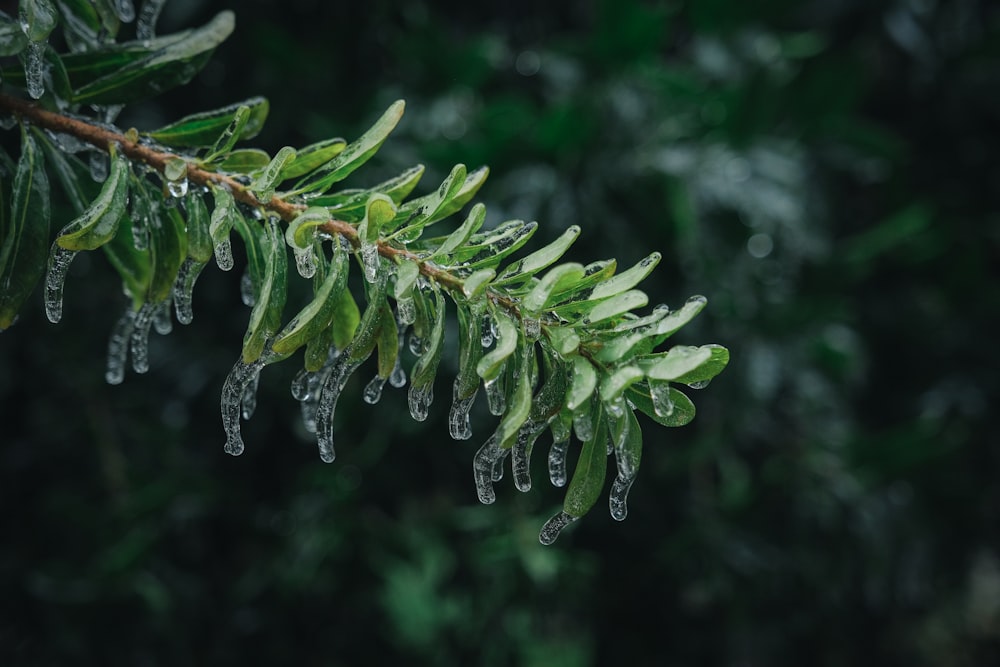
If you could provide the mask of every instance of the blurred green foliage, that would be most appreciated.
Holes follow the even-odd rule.
[[[114,280],[106,268],[77,261],[66,290],[87,290],[88,298],[68,298],[64,325],[45,324],[40,303],[0,340],[0,522],[0,661],[4,664],[368,664],[392,661],[439,665],[982,665],[1000,662],[1000,450],[987,410],[998,395],[998,352],[990,344],[1000,310],[997,122],[1000,112],[1000,10],[984,0],[606,2],[528,3],[268,3],[240,2],[236,32],[192,85],[121,120],[143,128],[260,93],[271,99],[271,117],[260,138],[270,149],[333,135],[356,136],[392,98],[407,98],[407,116],[379,163],[387,175],[422,160],[436,183],[453,163],[490,164],[493,175],[483,192],[493,217],[539,219],[539,244],[578,222],[585,234],[573,250],[578,261],[614,256],[627,266],[654,249],[665,256],[645,290],[675,306],[690,293],[705,293],[712,305],[684,337],[716,340],[733,350],[732,367],[700,398],[697,420],[681,432],[653,432],[623,525],[595,514],[548,549],[537,544],[536,529],[561,495],[543,487],[521,495],[505,484],[496,507],[477,505],[466,446],[446,441],[443,407],[422,424],[376,416],[406,412],[402,395],[388,394],[375,411],[360,401],[361,386],[346,389],[335,466],[321,466],[297,421],[282,371],[264,372],[259,411],[246,427],[248,441],[269,442],[236,460],[222,454],[216,395],[247,315],[234,302],[238,277],[213,271],[201,279],[195,310],[217,313],[153,344],[151,373],[114,388],[102,384],[104,339],[121,305],[104,302]],[[205,21],[219,3],[172,0],[164,12],[165,31]]]

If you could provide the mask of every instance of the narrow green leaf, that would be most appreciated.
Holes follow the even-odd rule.
[[[51,140],[39,129],[33,126],[32,130],[38,144],[42,147],[45,157],[48,170],[54,173],[68,199],[71,206],[78,215],[83,213],[98,194],[99,185],[94,182],[90,175],[89,167],[85,165],[74,155],[65,152],[54,146]]]
[[[692,386],[706,383],[722,372],[729,362],[730,355],[728,349],[722,346],[714,344],[708,344],[698,349],[710,351],[710,358],[690,371],[671,379],[676,382]]]
[[[361,316],[360,309],[349,289],[341,290],[336,300],[331,326],[333,343],[337,349],[343,350],[351,343],[360,324]]]
[[[101,249],[121,278],[125,291],[132,297],[134,310],[138,310],[145,301],[152,272],[151,255],[149,250],[140,250],[136,249],[131,225],[119,224],[116,234],[109,243],[103,245]]]
[[[459,364],[454,387],[455,397],[458,401],[470,398],[479,390],[480,378],[476,371],[476,367],[483,355],[483,348],[481,343],[480,324],[482,320],[482,311],[477,309],[463,307],[459,306],[457,311],[459,338]]]
[[[83,213],[63,228],[54,242],[61,248],[74,251],[93,250],[110,241],[114,236],[120,221],[125,213],[128,195],[129,170],[130,166],[127,158],[112,147],[109,172],[100,192]]]
[[[417,239],[422,233],[423,228],[435,221],[441,219],[446,216],[439,214],[451,199],[458,195],[467,177],[466,167],[462,164],[456,164],[451,171],[435,192],[406,202],[400,207],[395,220],[388,226],[389,230],[396,229],[391,238],[397,238],[405,243],[411,242]]]
[[[347,145],[344,139],[338,137],[325,140],[311,144],[297,151],[295,160],[285,165],[279,176],[279,182],[300,177],[328,162],[343,151]]]
[[[581,321],[582,325],[587,326],[599,323],[623,314],[633,309],[645,306],[648,302],[648,297],[644,292],[637,290],[631,290],[605,299],[594,304],[584,316]]]
[[[164,208],[164,215],[154,216],[151,221],[149,245],[151,256],[151,272],[146,297],[147,303],[159,303],[169,298],[179,270],[187,254],[187,237],[183,220],[176,208]],[[142,188],[133,188],[133,196],[141,196]]]
[[[506,267],[499,275],[496,281],[497,285],[502,285],[524,280],[555,262],[564,254],[580,235],[582,229],[576,225],[572,225],[562,235],[551,243]]]
[[[19,23],[4,16],[0,16],[0,57],[15,56],[27,47],[28,40]]]
[[[269,218],[264,228],[263,250],[265,263],[263,280],[255,303],[251,312],[250,319],[243,343],[243,362],[249,364],[260,358],[267,340],[275,335],[280,325],[280,313],[283,308],[286,296],[285,285],[287,270],[287,255],[283,238],[277,222],[274,218]]]
[[[398,205],[413,189],[419,181],[424,171],[424,165],[417,165],[399,175],[370,188],[364,189],[349,189],[326,195],[309,198],[309,202],[314,205],[327,207],[329,211],[339,219],[350,222],[358,222],[363,216],[367,202],[372,194],[379,193],[387,195]]]
[[[58,18],[56,10],[51,0],[20,0],[19,7],[19,18],[22,23],[22,28],[27,39],[32,42],[41,42],[47,39],[56,26]]]
[[[304,177],[293,189],[293,194],[325,192],[331,185],[342,180],[370,159],[378,150],[401,118],[405,105],[401,99],[392,104],[370,129],[327,162]]]
[[[675,346],[666,352],[643,356],[637,360],[649,379],[683,382],[696,382],[714,377],[728,362],[728,350],[719,346]]]
[[[284,145],[270,161],[247,189],[263,204],[267,204],[273,197],[282,167],[295,160],[296,153],[294,148]]]
[[[661,425],[672,427],[684,426],[692,421],[696,413],[695,406],[686,395],[670,386],[669,389],[669,399],[673,407],[669,415],[660,415],[654,408],[654,404],[649,392],[648,386],[641,384],[635,384],[626,390],[626,398],[636,406],[642,412]]]
[[[530,313],[536,313],[542,310],[549,302],[553,293],[565,288],[569,285],[577,282],[585,276],[585,269],[582,264],[574,263],[567,263],[555,267],[546,273],[522,300],[522,309]]]
[[[442,257],[446,258],[456,249],[463,244],[476,232],[481,228],[485,220],[486,209],[484,204],[479,203],[474,206],[465,220],[460,227],[451,234],[445,240],[431,255],[428,259],[433,260],[438,257]]]
[[[681,328],[697,315],[708,303],[704,296],[697,295],[689,298],[685,304],[680,310],[672,312],[657,323],[651,334],[654,342],[654,346],[658,345],[671,335]]]
[[[220,153],[228,151],[237,140],[253,138],[261,131],[269,111],[269,101],[262,97],[254,97],[247,100],[217,109],[190,115],[156,130],[144,134],[163,145],[174,147],[202,147],[215,142],[223,142],[213,147],[211,153]]]
[[[210,231],[210,217],[201,192],[196,190],[189,193],[185,200],[185,205],[187,216],[188,256],[199,263],[207,263],[212,259],[214,245]]]
[[[507,409],[504,414],[496,432],[501,449],[510,449],[514,443],[518,431],[530,415],[532,403],[533,379],[531,368],[534,363],[534,345],[525,343],[521,352],[518,356],[518,368],[513,370],[515,377],[515,385],[508,401]]]
[[[564,511],[571,517],[578,518],[586,514],[595,504],[603,489],[606,475],[607,461],[607,444],[608,432],[606,420],[602,411],[596,418],[591,438],[584,442],[573,476],[568,486],[564,502]]]
[[[368,302],[365,310],[362,314],[353,338],[348,348],[351,362],[361,362],[368,358],[377,344],[381,318],[385,311],[385,297],[387,282],[386,277],[381,277],[377,282],[366,285]]]
[[[270,163],[271,157],[263,150],[252,148],[238,149],[227,153],[221,161],[217,163],[218,168],[223,171],[244,174],[250,174],[262,169]]]
[[[648,276],[660,261],[662,255],[658,252],[653,252],[628,270],[605,281],[598,284],[594,289],[589,298],[591,300],[597,300],[617,295],[631,289]]]
[[[537,222],[525,223],[519,220],[505,222],[492,231],[473,235],[467,244],[454,252],[450,260],[449,266],[475,270],[487,266],[496,266],[502,258],[516,251],[528,241],[537,229]]]
[[[433,326],[429,336],[425,341],[424,350],[415,364],[411,376],[411,384],[418,387],[430,384],[433,380],[442,355],[444,339],[445,307],[446,302],[440,291],[435,291],[435,303],[433,311]]]
[[[644,374],[641,368],[635,365],[626,365],[605,374],[600,383],[599,392],[601,399],[607,403],[613,403],[620,399],[626,389],[633,384],[643,379]]]
[[[615,259],[601,260],[588,264],[585,268],[584,277],[576,284],[559,291],[553,293],[550,301],[558,306],[585,302],[596,285],[610,278],[614,273],[617,266]]]
[[[562,356],[567,357],[575,352],[579,347],[581,340],[579,336],[573,329],[568,327],[553,326],[545,328],[549,340],[555,350]]]
[[[574,356],[573,363],[570,388],[566,395],[566,407],[574,411],[584,404],[592,395],[597,385],[597,373],[593,365],[585,358],[581,356]]]
[[[486,290],[495,274],[494,269],[481,269],[474,272],[463,280],[463,293],[466,299],[475,299]]]
[[[302,250],[310,249],[316,240],[317,228],[330,221],[330,216],[326,209],[321,207],[310,207],[295,217],[285,230],[285,239],[289,246],[295,249]]]
[[[506,360],[515,352],[518,335],[518,327],[506,313],[499,309],[493,312],[493,317],[497,329],[496,344],[493,350],[483,356],[477,365],[477,374],[486,381],[494,380],[500,373]]]
[[[378,361],[377,368],[377,375],[384,380],[389,378],[396,365],[399,351],[398,338],[398,331],[395,318],[387,302],[383,301],[383,308],[377,342]]]
[[[296,315],[291,320],[276,337],[272,345],[273,350],[281,354],[290,354],[316,336],[324,329],[330,326],[341,292],[346,288],[348,275],[348,255],[338,242],[334,246],[334,255],[324,280],[315,292],[313,300]]]
[[[394,296],[397,300],[408,298],[416,281],[419,276],[420,268],[418,262],[402,258],[396,272],[396,280],[394,290]]]

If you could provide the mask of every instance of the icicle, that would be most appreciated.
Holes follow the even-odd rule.
[[[174,198],[181,198],[187,195],[189,184],[188,178],[184,177],[176,180],[167,180],[166,185],[168,193]]]
[[[155,25],[164,4],[166,0],[145,0],[141,8],[136,25],[136,35],[137,39],[142,40],[152,39],[155,35]]]
[[[316,418],[318,406],[318,400],[312,399],[301,402],[301,410],[304,429],[309,433],[313,434],[317,434],[317,425]]]
[[[408,341],[408,346],[411,353],[417,356],[422,355],[424,342],[416,333],[411,331]]]
[[[30,41],[27,45],[27,49],[25,63],[25,75],[29,96],[35,99],[41,98],[44,94],[45,89],[44,84],[44,55],[47,42],[43,41],[38,42]]]
[[[493,434],[478,451],[473,459],[474,479],[479,500],[482,504],[492,504],[495,500],[495,493],[493,487],[493,471],[495,463],[501,456],[497,435]]]
[[[562,530],[579,518],[571,516],[564,511],[560,511],[546,522],[543,526],[539,534],[539,540],[542,545],[550,545],[554,543],[559,536]]]
[[[623,396],[617,396],[617,397],[605,403],[605,407],[609,415],[614,418],[619,418],[623,416],[625,411],[625,401]]]
[[[540,433],[546,424],[537,422],[530,419],[519,428],[516,441],[511,449],[512,465],[512,474],[516,488],[523,493],[531,490],[530,469],[530,458],[534,443]]]
[[[104,153],[99,151],[92,151],[89,157],[89,168],[91,177],[95,182],[102,183],[108,178],[109,162],[108,156]]]
[[[504,475],[504,464],[507,458],[510,454],[510,449],[501,449],[500,454],[494,463],[492,473],[492,478],[493,482],[498,482],[502,480]]]
[[[409,325],[416,321],[416,311],[415,302],[412,297],[402,297],[397,300],[397,315],[399,323],[403,325]]]
[[[491,380],[484,381],[484,386],[486,393],[489,410],[492,415],[497,416],[502,416],[506,408],[506,404],[503,383],[501,374]]]
[[[241,400],[241,412],[243,420],[249,420],[255,411],[257,403],[257,395],[259,383],[260,369],[258,369],[245,388]]]
[[[481,341],[482,347],[487,348],[493,344],[495,337],[495,326],[492,318],[489,313],[483,315],[481,326]]]
[[[315,253],[311,245],[307,249],[303,250],[293,246],[293,253],[295,260],[297,271],[301,277],[308,279],[312,278],[315,274],[317,270],[316,258]]]
[[[569,444],[568,434],[565,440],[553,442],[550,448],[548,456],[548,469],[550,482],[556,487],[561,487],[565,486],[567,481],[566,462],[567,452]]]
[[[128,347],[128,342],[133,331],[136,314],[132,307],[128,306],[113,328],[109,340],[105,378],[108,383],[113,385],[120,384],[124,378]]]
[[[430,406],[433,400],[433,383],[429,383],[420,387],[411,383],[408,394],[408,406],[412,418],[417,421],[423,421],[427,418]]]
[[[172,332],[172,320],[170,314],[171,304],[171,300],[167,299],[159,305],[154,312],[153,317],[153,329],[160,335],[167,335]]]
[[[224,271],[230,271],[234,266],[234,262],[230,239],[226,237],[214,246],[214,253],[217,264],[220,269]],[[244,302],[247,300],[244,297]]]
[[[378,252],[378,245],[368,242],[363,239],[361,241],[360,253],[366,280],[370,283],[374,283],[377,281],[380,264],[380,258]]]
[[[524,333],[527,340],[532,342],[538,340],[541,334],[541,325],[539,320],[534,318],[526,317],[523,319]]]
[[[706,379],[686,384],[689,388],[698,390],[703,389],[708,387],[712,379]]]
[[[206,263],[199,262],[188,256],[184,261],[179,270],[172,292],[175,311],[178,322],[186,325],[191,323],[193,319],[193,291],[195,283]]]
[[[241,408],[247,388],[259,375],[260,371],[266,363],[266,354],[257,360],[249,364],[240,357],[225,380],[221,395],[221,413],[227,440],[224,448],[225,452],[235,456],[242,454],[244,450],[244,444],[241,436],[240,425]]]
[[[63,290],[67,272],[70,264],[78,252],[64,249],[53,243],[48,263],[45,286],[45,308],[47,317],[51,323],[58,323],[61,318],[63,306]]]
[[[360,362],[350,362],[349,347],[335,361],[329,374],[326,378],[320,391],[316,414],[316,424],[317,442],[321,460],[326,463],[331,463],[335,459],[333,419],[338,399],[349,377],[360,364]]]
[[[376,375],[366,386],[363,392],[363,398],[366,403],[374,405],[378,403],[382,395],[383,388],[386,382],[386,379]]]
[[[449,429],[451,437],[456,440],[466,440],[472,437],[472,433],[469,414],[478,392],[478,388],[469,398],[462,399],[458,397],[458,391],[460,384],[460,380],[456,379],[453,385],[453,399],[449,414]]]
[[[619,474],[613,483],[609,495],[609,507],[612,518],[618,521],[623,521],[627,515],[627,496],[635,478],[634,475],[626,478]]]
[[[245,272],[241,278],[240,285],[240,293],[242,302],[247,306],[252,308],[256,303],[256,298],[254,293],[252,279],[249,272]]]
[[[397,389],[405,386],[407,379],[405,371],[401,364],[399,356],[397,356],[394,367],[390,376],[389,381],[390,385]]]
[[[118,18],[124,23],[131,23],[135,18],[135,9],[132,0],[115,0],[112,3],[113,10]]]
[[[590,412],[588,403],[573,412],[573,429],[576,436],[581,442],[585,442],[591,438],[593,433],[593,425],[592,416]]]
[[[137,373],[145,373],[149,370],[148,355],[148,342],[150,329],[158,304],[144,303],[136,315],[130,339],[130,347],[133,369]]]
[[[50,138],[60,151],[69,154],[75,154],[83,151],[93,149],[91,145],[69,134],[45,130],[45,134]]]
[[[670,396],[669,387],[669,383],[660,381],[649,380],[649,388],[654,410],[657,416],[665,418],[672,416],[674,409],[674,404]]]
[[[315,385],[318,374],[309,371],[303,367],[296,375],[293,379],[291,385],[291,393],[294,398],[299,401],[305,401],[310,399],[315,393]]]

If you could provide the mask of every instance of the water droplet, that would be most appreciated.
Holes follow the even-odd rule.
[[[620,395],[605,403],[605,407],[608,413],[613,417],[617,418],[624,415],[625,405],[624,397]]]
[[[548,456],[548,469],[550,482],[557,487],[562,487],[567,484],[566,460],[569,441],[567,436],[566,440],[558,441],[554,441],[550,448]]]
[[[397,317],[400,324],[405,325],[411,325],[416,319],[416,308],[414,299],[411,297],[402,297],[397,300]]]
[[[311,246],[305,250],[294,249],[294,255],[296,264],[296,268],[300,276],[307,279],[312,278],[315,274],[317,269],[316,258],[313,248]]]
[[[711,379],[702,380],[686,384],[689,388],[698,390],[703,389],[709,386]]]
[[[583,406],[579,409],[573,412],[573,430],[576,436],[581,442],[585,442],[591,438],[593,434],[593,423],[592,416],[589,409],[589,404]]]
[[[492,471],[492,481],[495,483],[501,481],[504,476],[504,464],[510,453],[510,449],[501,449],[500,454],[494,463]]]
[[[501,371],[501,374],[490,380],[484,381],[484,386],[486,393],[489,411],[493,416],[501,416],[505,412],[506,406],[506,398],[504,392],[504,383],[502,379],[503,375]]]
[[[158,304],[144,303],[136,314],[130,340],[130,348],[133,370],[137,373],[145,373],[149,370],[148,353],[148,346],[149,334],[154,314]]]
[[[363,398],[366,403],[374,405],[378,403],[382,395],[383,388],[386,382],[386,379],[376,375],[366,386],[363,392]]]
[[[214,254],[218,267],[224,271],[230,271],[234,266],[234,261],[229,238],[227,237],[215,245],[214,250]]]
[[[673,414],[674,408],[674,404],[670,396],[669,387],[669,382],[650,380],[648,384],[655,414],[663,419],[669,417]]]
[[[124,380],[125,366],[127,360],[128,342],[132,334],[136,314],[132,307],[128,306],[113,328],[108,344],[106,373],[105,378],[108,383],[114,385],[119,384]]]
[[[309,371],[303,367],[296,375],[293,379],[291,385],[291,393],[294,398],[299,401],[305,401],[310,399],[315,394],[317,374]]]
[[[175,180],[167,180],[166,185],[168,193],[174,198],[180,198],[186,196],[189,188],[189,183],[186,177]]]
[[[468,440],[472,435],[469,414],[478,392],[478,388],[470,397],[463,399],[458,397],[458,390],[460,386],[460,382],[457,378],[453,385],[453,400],[449,414],[449,429],[451,437],[456,440]]]
[[[539,540],[542,545],[550,545],[554,543],[559,536],[562,530],[572,523],[577,520],[577,517],[572,517],[564,511],[560,511],[545,523],[539,533]]]
[[[50,322],[57,323],[61,320],[63,305],[63,290],[67,272],[70,264],[78,252],[64,249],[54,243],[49,257],[45,285],[45,293],[44,298],[46,314]]]
[[[497,435],[493,434],[484,444],[475,455],[473,460],[474,480],[479,501],[484,504],[492,504],[495,500],[495,493],[493,487],[493,471],[494,465],[501,455]]]
[[[389,381],[390,385],[395,388],[400,388],[405,386],[407,379],[405,371],[402,366],[398,355],[395,364],[390,376]]]
[[[421,386],[411,384],[408,393],[408,406],[412,418],[417,421],[424,421],[427,417],[429,412],[429,408],[433,400],[433,383],[429,383]]]
[[[172,320],[170,314],[171,301],[168,299],[158,305],[155,310],[153,316],[153,329],[160,335],[167,335],[172,332]]]

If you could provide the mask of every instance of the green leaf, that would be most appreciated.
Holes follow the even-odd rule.
[[[303,176],[332,159],[343,151],[347,144],[343,138],[333,138],[311,144],[297,151],[295,160],[285,165],[280,174],[279,181],[283,181]]]
[[[675,346],[666,352],[639,357],[638,362],[649,379],[672,381],[688,384],[709,380],[723,370],[729,359],[729,354],[726,348],[716,345],[707,345],[702,347],[686,346]]]
[[[506,267],[499,275],[495,282],[499,285],[509,284],[526,279],[555,262],[564,254],[580,235],[581,227],[574,225],[569,228],[557,239],[540,249]]]
[[[672,312],[657,323],[650,335],[654,342],[654,347],[659,344],[694,318],[706,305],[708,300],[703,296],[697,295],[689,298],[685,304],[680,310]]]
[[[505,412],[496,432],[499,445],[502,449],[510,449],[514,443],[518,431],[530,415],[532,403],[533,377],[531,370],[534,363],[534,346],[526,343],[523,347],[523,351],[517,356],[518,364],[513,371],[516,383],[511,395]]]
[[[577,282],[585,276],[585,269],[583,265],[576,263],[567,263],[555,267],[546,273],[522,300],[522,309],[530,313],[536,313],[540,311],[551,301],[552,294],[569,285]]]
[[[631,290],[597,302],[585,313],[581,321],[582,325],[587,326],[599,323],[623,314],[633,309],[645,306],[648,302],[648,297],[644,292],[637,290]]]
[[[187,254],[187,238],[184,221],[176,208],[161,208],[166,214],[154,216],[150,222],[150,236],[149,245],[151,256],[151,272],[145,300],[150,303],[160,303],[170,297],[179,270]],[[133,196],[144,196],[143,187],[133,187]]]
[[[565,403],[567,408],[574,411],[584,404],[592,395],[597,385],[597,373],[592,363],[582,356],[574,356],[570,388],[566,395]]]
[[[425,341],[425,349],[415,364],[411,376],[412,386],[420,387],[432,384],[442,355],[444,338],[445,308],[446,301],[440,291],[434,291],[435,303],[433,311],[433,326],[429,336]]]
[[[644,375],[643,371],[637,365],[625,365],[606,374],[601,381],[599,391],[602,400],[608,403],[614,403],[621,397],[626,389],[633,384],[643,379]]]
[[[668,389],[670,401],[673,407],[672,411],[666,415],[660,415],[654,408],[654,404],[649,392],[649,387],[640,383],[629,387],[625,393],[627,400],[631,402],[642,412],[661,425],[672,427],[684,426],[692,421],[696,413],[695,406],[686,395],[672,387]]]
[[[174,147],[201,147],[209,145],[225,136],[225,142],[252,138],[260,132],[268,114],[269,108],[268,100],[262,97],[253,97],[245,101],[210,111],[190,115],[156,130],[144,134],[163,145]],[[219,148],[213,147],[212,153],[228,151],[232,144],[226,146],[224,142]],[[233,126],[238,119],[240,122]]]
[[[287,256],[284,240],[275,218],[269,218],[264,228],[263,248],[265,265],[263,278],[257,298],[251,313],[247,331],[244,337],[243,348],[243,362],[249,364],[259,359],[264,350],[265,343],[276,334],[280,326],[281,316],[286,297]]]
[[[495,380],[500,373],[505,362],[515,351],[518,337],[518,327],[506,313],[498,309],[492,314],[497,328],[496,344],[493,350],[483,356],[477,365],[477,374],[486,381]]]
[[[564,500],[564,511],[572,517],[578,518],[584,515],[594,506],[603,489],[606,475],[607,461],[607,448],[606,443],[608,436],[607,424],[603,412],[599,412],[593,428],[592,436],[584,443]]]
[[[466,299],[475,299],[486,290],[495,274],[494,269],[481,269],[474,272],[463,280],[463,293]]]
[[[271,349],[281,354],[290,354],[316,336],[324,329],[330,326],[340,294],[347,287],[348,269],[348,255],[339,243],[334,243],[334,254],[324,280],[315,293],[313,300],[302,309],[282,330],[275,339]]]
[[[211,236],[210,217],[201,192],[194,189],[185,199],[185,205],[187,216],[188,256],[200,263],[207,263],[212,259],[214,244]]]
[[[555,350],[562,356],[567,357],[575,352],[579,347],[581,340],[578,334],[572,329],[568,327],[560,327],[555,326],[545,328],[549,340]]]
[[[567,287],[563,290],[554,292],[550,301],[560,306],[572,303],[580,303],[587,300],[594,286],[610,278],[616,270],[616,259],[600,260],[587,265],[584,272],[584,276],[577,284]]]
[[[380,237],[380,232],[384,225],[393,219],[396,213],[396,207],[393,201],[384,194],[377,193],[371,195],[366,205],[366,214],[358,228],[358,237],[362,244],[376,245]]]
[[[369,130],[356,140],[347,146],[333,158],[310,173],[293,187],[293,194],[325,192],[333,184],[342,180],[370,159],[378,150],[401,118],[405,104],[401,99],[391,105]]]
[[[389,378],[396,366],[399,351],[398,338],[398,331],[395,318],[387,302],[383,302],[383,307],[377,341],[377,375],[384,380]]]
[[[284,145],[269,162],[255,179],[247,188],[255,196],[260,203],[267,204],[273,197],[280,173],[284,166],[295,160],[296,153],[294,148]]]
[[[448,267],[459,267],[473,270],[488,265],[496,266],[502,258],[514,252],[525,244],[531,237],[537,229],[537,223],[533,222],[529,223],[519,220],[514,220],[503,223],[493,230],[485,232],[474,234],[465,245],[454,252],[449,260]]]
[[[19,23],[4,16],[0,16],[0,57],[15,56],[27,47],[28,40]]]
[[[339,219],[350,222],[358,222],[363,216],[367,202],[372,194],[380,193],[388,196],[398,205],[413,189],[419,181],[424,171],[423,165],[417,165],[399,175],[368,189],[350,189],[327,195],[310,198],[309,202],[314,205],[327,207],[331,213]]]
[[[593,301],[617,295],[629,290],[647,277],[660,261],[662,255],[658,252],[653,252],[628,270],[596,285],[588,299]]]
[[[144,303],[149,287],[149,283],[152,271],[150,250],[140,250],[136,249],[131,225],[120,224],[115,235],[112,240],[101,248],[104,253],[121,278],[124,288],[133,300],[133,307],[136,311]]]
[[[227,10],[219,13],[206,25],[197,29],[178,34],[175,40],[165,41],[163,47],[153,50],[140,46],[146,53],[143,57],[131,61],[84,85],[79,85],[73,77],[78,71],[72,62],[66,62],[66,69],[75,88],[73,102],[93,104],[122,104],[144,99],[188,82],[205,64],[215,48],[231,34],[235,23],[233,13]],[[112,50],[110,60],[118,60],[122,50]]]
[[[456,164],[451,171],[435,192],[406,202],[400,207],[394,222],[389,228],[394,229],[399,228],[391,237],[397,237],[405,243],[411,242],[420,236],[424,227],[445,216],[439,214],[449,201],[459,193],[467,176],[466,166],[462,164]]]
[[[295,217],[285,230],[285,239],[289,246],[297,250],[311,250],[317,236],[317,228],[330,221],[330,216],[326,209],[321,207],[310,207]]]
[[[38,128],[33,127],[32,131],[38,143],[42,148],[45,154],[47,168],[54,173],[68,199],[71,206],[77,214],[82,214],[97,195],[99,187],[91,178],[89,167],[85,165],[74,155],[65,152],[55,147],[50,139]]]
[[[359,363],[368,358],[377,345],[381,318],[385,311],[384,305],[387,280],[385,276],[381,276],[377,282],[366,284],[368,304],[358,323],[353,339],[347,349],[350,361]]]
[[[333,344],[338,349],[343,350],[351,343],[360,324],[361,312],[350,290],[346,289],[340,292],[335,304],[331,327]]]
[[[20,0],[19,7],[19,18],[22,22],[22,29],[29,42],[41,42],[46,40],[55,27],[58,19],[56,9],[50,0]]]
[[[418,262],[405,259],[401,259],[396,272],[396,280],[394,290],[394,296],[397,300],[408,298],[416,281],[419,276],[420,270],[420,266]]]
[[[4,236],[0,241],[0,330],[8,328],[15,320],[19,311],[46,269],[49,240],[50,208],[50,192],[42,154],[31,134],[22,126],[21,154],[14,177],[10,214],[4,227]]]
[[[223,171],[242,174],[251,174],[267,166],[270,162],[271,158],[268,153],[260,149],[250,148],[245,149],[239,149],[229,152],[222,160],[217,163],[217,167]]]
[[[112,147],[111,152],[109,173],[98,195],[82,214],[62,229],[54,242],[60,247],[71,251],[93,250],[110,241],[116,233],[118,225],[126,210],[130,165],[128,159]]]
[[[476,232],[481,228],[485,220],[486,209],[484,204],[479,203],[474,206],[465,220],[460,227],[447,237],[441,245],[432,253],[428,259],[432,260],[438,257],[443,257],[447,258],[452,252],[463,244]]]
[[[483,347],[481,343],[480,324],[482,317],[482,311],[459,306],[457,310],[457,315],[459,331],[459,363],[458,370],[454,384],[454,391],[456,400],[466,400],[477,393],[480,382],[480,378],[475,370],[483,354]]]
[[[699,349],[708,349],[711,354],[709,359],[690,372],[684,373],[673,380],[679,383],[688,385],[694,388],[703,388],[704,384],[722,372],[729,362],[730,355],[728,349],[722,346],[714,344],[708,344]]]

